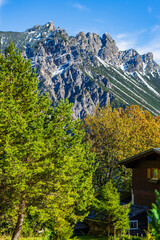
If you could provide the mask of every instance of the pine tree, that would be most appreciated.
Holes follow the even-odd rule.
[[[47,96],[38,95],[36,74],[32,69],[30,61],[26,61],[11,42],[4,55],[0,55],[0,187],[1,191],[0,198],[0,215],[2,216],[8,212],[14,213],[17,217],[17,222],[12,237],[13,240],[17,240],[19,236],[24,219],[29,212],[38,212],[42,217],[42,223],[46,225],[52,225],[53,234],[55,239],[68,239],[72,233],[70,223],[76,222],[84,218],[84,213],[93,198],[92,175],[95,167],[93,163],[94,155],[89,153],[89,147],[82,142],[84,134],[81,124],[78,120],[73,120],[71,116],[71,105],[66,101],[61,101],[59,105],[55,110],[50,106],[51,102]]]
[[[107,222],[108,228],[107,227],[108,238],[110,235],[112,231],[113,233],[113,228],[118,234],[122,234],[122,235],[126,233],[127,229],[129,229],[129,219],[128,215],[130,210],[130,206],[128,205],[122,206],[124,205],[120,205],[120,195],[117,191],[116,186],[115,188],[110,180],[109,182],[105,184],[102,188],[100,192],[99,199],[95,199],[95,208],[98,213],[98,214],[103,221]]]

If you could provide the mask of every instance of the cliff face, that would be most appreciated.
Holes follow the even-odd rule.
[[[154,62],[152,53],[141,55],[133,49],[123,51],[119,51],[115,42],[107,32],[101,37],[94,33],[89,33],[85,34],[81,32],[74,37],[67,34],[65,30],[59,28],[55,29],[54,23],[50,22],[43,26],[38,25],[22,33],[6,32],[0,32],[0,39],[2,52],[12,39],[24,56],[30,59],[33,66],[37,70],[39,82],[39,90],[42,92],[48,92],[54,104],[61,98],[68,98],[73,104],[73,116],[82,118],[87,114],[92,112],[96,105],[105,106],[109,100],[115,106],[120,106],[133,104],[137,104],[141,105],[155,115],[160,114],[160,70],[159,65]]]

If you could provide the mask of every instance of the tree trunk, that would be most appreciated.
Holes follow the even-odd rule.
[[[15,229],[12,236],[11,240],[18,240],[21,230],[23,222],[25,215],[24,211],[25,205],[25,200],[23,199],[19,206],[19,213],[18,218]]]

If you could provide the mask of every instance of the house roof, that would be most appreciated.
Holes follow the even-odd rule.
[[[142,213],[147,211],[149,208],[147,206],[135,205],[131,205],[129,216],[129,218],[135,217],[136,216]]]
[[[138,160],[150,155],[157,154],[155,155],[160,155],[160,148],[152,148],[150,149],[149,149],[145,151],[139,153],[131,157],[125,159],[119,162],[119,165],[125,165],[126,167],[130,167],[132,163],[136,162]]]
[[[74,225],[74,229],[77,230],[83,230],[88,228],[88,226],[83,222],[78,222]]]

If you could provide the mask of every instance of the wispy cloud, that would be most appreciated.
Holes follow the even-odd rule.
[[[6,3],[6,0],[0,0],[0,7]]]
[[[77,9],[84,11],[89,11],[90,9],[86,7],[86,6],[79,3],[74,3],[76,4],[72,4],[71,6]]]
[[[153,9],[151,8],[153,7],[148,6],[148,12],[151,13]]]
[[[160,35],[160,31],[157,31],[157,32],[156,36],[152,36],[152,38],[145,43],[144,42],[140,42],[138,36],[139,35],[135,36],[130,33],[127,34],[127,33],[120,34],[115,37],[116,42],[119,49],[120,50],[124,51],[125,50],[133,48],[134,49],[140,54],[145,54],[149,52],[151,52],[153,53],[154,61],[160,65],[160,41],[159,43]]]
[[[2,6],[6,4],[7,2],[8,4],[8,0],[0,0],[0,12],[2,7]],[[2,23],[2,17],[0,13],[0,26],[4,25]]]
[[[160,43],[159,38],[160,40],[160,25],[156,25],[152,27],[151,28],[151,29],[147,31],[148,30],[142,29],[141,31],[134,33],[121,33],[115,36],[114,37],[119,48],[119,50],[125,51],[124,50],[133,48],[134,49],[140,54],[145,54],[152,51],[155,62],[157,62],[160,66]],[[145,33],[149,34],[150,38],[144,42],[145,41],[140,41],[140,39],[143,35],[143,33]]]
[[[120,40],[128,37],[128,34],[126,33],[121,33],[117,35],[116,34],[116,38]]]
[[[148,52],[152,52],[153,54],[153,55],[155,62],[158,62],[156,63],[160,64],[160,44],[159,40],[160,36],[158,37],[157,35],[156,37],[149,41],[149,42],[142,46],[138,46],[137,49],[140,54],[144,54]]]
[[[100,24],[104,23],[104,20],[99,18],[95,19],[94,18],[94,22],[100,23]]]
[[[145,31],[146,33],[146,29],[143,29],[137,32],[129,33],[121,33],[117,35],[114,37],[119,48],[119,49],[123,51],[124,50],[132,48],[136,49],[138,45],[138,42],[140,35],[144,33]]]
[[[155,32],[159,30],[160,30],[160,25],[155,25],[151,27],[151,32]]]
[[[156,25],[152,26],[148,32],[149,34],[149,38],[147,42],[146,40],[146,43],[142,45],[143,44],[139,44],[137,47],[138,52],[141,54],[147,53],[148,52],[152,52],[153,54],[153,55],[155,62],[157,62],[160,66],[160,40],[159,42],[160,36],[160,25]]]
[[[124,50],[132,48],[136,50],[139,54],[145,54],[149,52],[152,52],[154,57],[155,63],[156,61],[159,65],[160,63],[160,40],[159,42],[160,36],[160,25],[154,25],[156,26],[152,26],[149,30],[143,29],[141,31],[132,33],[121,33],[115,36],[114,37],[118,46],[120,50],[124,51]],[[143,36],[149,36],[148,38]],[[145,34],[147,35],[142,35]],[[145,42],[144,40],[145,38]]]
[[[134,46],[136,45],[134,40],[122,40],[118,42],[117,43],[117,44],[120,50],[124,51],[124,50],[132,48],[136,48]]]

